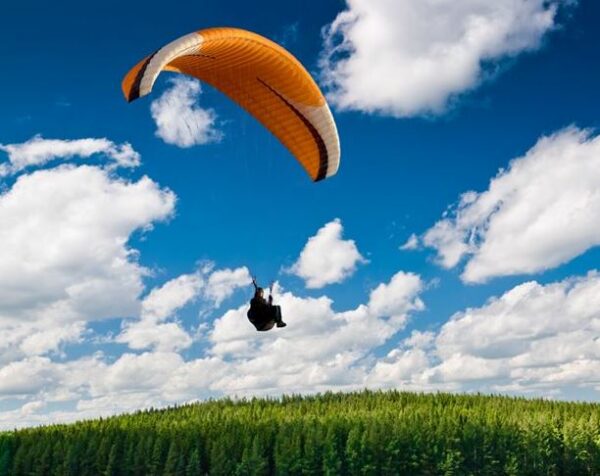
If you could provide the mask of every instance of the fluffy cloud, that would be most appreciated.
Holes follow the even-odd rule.
[[[17,362],[13,362],[0,368],[0,395],[7,396],[22,396],[38,392],[42,390],[46,387],[53,384],[57,379],[56,369],[53,368],[49,359],[41,357],[33,357]]]
[[[538,48],[545,33],[555,26],[556,12],[561,4],[574,3],[567,0],[472,0],[459,2],[447,0],[346,0],[347,6],[324,31],[324,48],[321,64],[324,82],[330,87],[329,98],[338,108],[364,111],[402,117],[442,112],[453,96],[473,88],[485,78],[486,66],[507,57]]]
[[[155,288],[142,300],[140,320],[123,323],[121,333],[115,338],[116,342],[126,344],[133,350],[154,349],[159,352],[174,352],[188,348],[193,342],[192,338],[179,322],[162,322],[171,317],[179,310],[195,300],[199,295],[204,286],[204,279],[200,273],[195,273],[180,276],[167,282],[160,287]]]
[[[465,310],[455,315],[442,328],[435,340],[436,354],[443,362],[433,371],[433,377],[444,380],[459,380],[460,368],[467,379],[493,379],[491,389],[501,389],[505,385],[524,389],[553,389],[570,385],[594,388],[600,385],[600,374],[595,373],[600,365],[600,276],[594,272],[583,278],[573,278],[560,282],[543,285],[536,282],[528,282],[514,288],[498,298],[491,299],[484,307]]]
[[[424,390],[427,389],[427,382],[424,376],[424,372],[428,370],[430,366],[430,357],[424,350],[418,349],[410,348],[406,350],[396,349],[388,354],[385,358],[381,359],[376,363],[367,377],[367,382],[369,386]]]
[[[600,276],[595,272],[583,278],[571,279],[545,286],[533,281],[519,285],[498,298],[493,299],[481,308],[469,309],[454,316],[442,328],[436,340],[439,355],[445,358],[455,354],[470,355],[491,359],[512,359],[518,356],[517,363],[537,365],[552,365],[562,363],[578,357],[600,358],[600,342],[594,342],[600,335]],[[553,344],[545,349],[540,345],[545,342]],[[568,346],[558,345],[557,336]],[[587,339],[580,339],[586,333],[590,334]],[[568,337],[578,336],[575,340]]]
[[[175,321],[169,322],[163,321],[174,317],[175,313],[198,298],[205,285],[205,280],[201,272],[186,274],[168,281],[161,286],[153,289],[143,300],[141,306],[141,313],[138,320],[123,323],[121,332],[114,340],[119,343],[127,344],[130,349],[136,350],[153,349],[159,352],[175,352],[191,347],[193,339],[180,323]]]
[[[6,365],[0,371],[0,399],[19,399],[21,405],[17,410],[0,413],[0,427],[55,421],[65,421],[221,395],[250,395],[384,387],[431,391],[435,390],[501,392],[563,397],[582,387],[592,392],[600,390],[600,274],[593,272],[586,276],[543,285],[533,281],[518,286],[478,308],[470,308],[455,314],[437,331],[414,331],[383,357],[378,357],[378,351],[405,327],[409,316],[423,309],[420,297],[425,288],[420,276],[401,272],[373,289],[365,303],[347,311],[336,311],[329,297],[303,298],[276,287],[276,301],[283,306],[289,326],[266,333],[255,333],[245,317],[246,306],[230,309],[215,320],[206,340],[207,345],[199,357],[186,360],[172,348],[156,346],[153,351],[139,354],[125,353],[113,361],[100,354],[65,362],[54,362],[45,357],[31,357]],[[53,402],[68,406],[70,410],[47,412],[48,405]]]
[[[208,278],[204,294],[207,299],[212,302],[215,307],[219,307],[223,301],[230,297],[236,289],[245,287],[251,284],[252,280],[247,266],[235,269],[223,269],[212,272]]]
[[[269,334],[256,333],[251,327],[246,325],[246,305],[228,312],[215,322],[210,338],[212,345],[210,353],[231,362],[227,374],[211,387],[227,393],[272,393],[312,391],[335,387],[356,387],[361,385],[365,373],[361,366],[362,359],[405,327],[409,315],[425,308],[419,296],[425,286],[419,276],[409,273],[399,272],[387,283],[383,283],[371,292],[367,303],[345,312],[335,312],[332,308],[332,301],[325,296],[317,298],[301,298],[289,293],[275,289],[276,301],[285,311],[284,319],[290,324],[283,332],[276,331]]]
[[[163,322],[174,317],[176,312],[191,303],[201,298],[210,310],[218,308],[224,300],[230,297],[238,288],[248,286],[251,282],[248,269],[244,267],[233,269],[224,269],[214,270],[214,265],[210,263],[203,266],[194,273],[179,276],[152,290],[143,300],[141,314],[139,320],[124,323],[122,331],[116,338],[116,342],[127,344],[131,349],[138,350],[151,348],[163,352],[177,351],[188,348],[193,342],[193,338],[177,321]]]
[[[470,308],[455,314],[436,332],[415,332],[385,357],[377,361],[365,378],[368,385],[398,387],[417,390],[432,390],[502,392],[567,398],[584,387],[592,392],[600,390],[600,275],[595,271],[586,276],[543,285],[533,281],[515,287],[499,297],[493,298],[481,308]]]
[[[320,229],[315,236],[309,238],[297,261],[288,271],[304,279],[308,288],[321,288],[329,284],[341,282],[353,274],[357,265],[366,261],[359,252],[354,241],[342,239],[343,227],[340,219],[335,219]]]
[[[167,90],[151,104],[151,113],[157,127],[156,135],[165,142],[184,148],[220,141],[223,133],[216,129],[217,115],[212,109],[204,109],[198,106],[197,102],[201,92],[200,82],[186,78],[176,78],[171,80],[171,88]]]
[[[372,289],[363,304],[341,312],[328,296],[304,298],[275,286],[275,302],[282,305],[288,327],[267,333],[256,333],[246,319],[247,305],[222,311],[214,322],[204,322],[194,334],[179,319],[178,312],[192,303],[216,309],[238,289],[250,283],[248,268],[218,269],[208,263],[193,272],[173,278],[144,294],[143,278],[146,272],[128,242],[133,231],[146,229],[172,215],[176,196],[146,177],[137,181],[121,180],[104,167],[65,165],[21,176],[0,195],[0,253],[0,401],[13,410],[0,412],[0,427],[66,421],[222,395],[272,394],[388,386],[419,390],[475,390],[564,395],[577,388],[600,389],[600,276],[596,273],[551,284],[524,283],[479,307],[457,313],[437,331],[414,331],[383,357],[379,356],[406,327],[409,318],[425,308],[421,297],[426,287],[418,275],[401,271]],[[541,189],[558,184],[543,176],[537,189],[535,182],[545,169],[563,165],[556,173],[571,180],[580,177],[579,187],[569,191],[571,201],[577,191],[587,191],[586,211],[594,203],[593,183],[597,169],[592,159],[596,138],[572,128],[544,140],[493,181],[524,173],[516,183],[533,188],[535,198]],[[343,225],[335,219],[310,239],[295,266],[308,271],[304,277],[309,285],[319,278],[335,283],[332,273],[344,280],[363,259],[352,241],[342,239]],[[66,342],[78,342],[85,338],[89,321],[125,317],[116,340],[132,349],[120,355],[89,354],[69,360],[65,354],[56,355]],[[513,195],[506,193],[492,215],[500,214]],[[463,201],[474,205],[484,194],[469,194]],[[545,163],[559,145],[564,144],[557,160]],[[197,341],[193,357],[180,353]],[[583,167],[567,167],[564,156]],[[318,269],[319,259],[327,260],[325,269]]]
[[[154,222],[167,219],[174,211],[175,195],[146,177],[134,182],[120,180],[102,168],[91,166],[64,166],[20,176],[9,190],[0,195],[0,247],[3,251],[0,258],[0,362],[19,358],[22,354],[34,355],[57,350],[61,342],[78,341],[87,321],[135,315],[139,312],[139,296],[143,290],[142,278],[147,272],[137,261],[135,251],[126,245],[133,231],[148,229]]]
[[[137,350],[142,350],[151,348],[161,352],[174,352],[185,349],[191,346],[194,340],[178,322],[159,323],[152,321],[145,321],[143,320],[125,325],[123,330],[116,339],[116,342],[127,344],[130,349]]]
[[[160,321],[170,316],[176,311],[184,306],[197,297],[205,285],[203,277],[200,273],[182,275],[169,281],[160,287],[153,289],[144,299],[142,305],[142,318]]]
[[[405,326],[409,315],[424,308],[419,297],[425,287],[418,275],[400,272],[372,291],[366,304],[345,312],[334,312],[330,298],[301,298],[276,286],[276,299],[284,308],[290,325],[284,331],[276,330],[269,333],[255,333],[245,316],[246,306],[230,310],[217,319],[208,335],[207,346],[202,356],[187,361],[170,345],[155,345],[152,351],[139,354],[125,353],[113,361],[100,354],[65,362],[54,362],[44,357],[28,358],[8,365],[1,371],[0,400],[15,398],[23,399],[22,407],[17,411],[0,413],[0,427],[55,421],[66,421],[218,395],[279,394],[285,391],[311,391],[335,388],[359,388],[364,382],[372,351],[385,343]],[[45,406],[37,403],[61,402],[72,410],[48,412]],[[171,286],[162,286],[154,295]]]
[[[131,168],[140,165],[140,156],[129,143],[117,144],[104,138],[96,139],[89,138],[73,140],[45,139],[38,135],[24,143],[0,145],[0,150],[8,153],[8,163],[0,163],[0,177],[15,174],[27,168],[35,166],[41,166],[57,159],[69,159],[77,157],[87,159],[94,155],[102,155],[112,161],[112,166]]]
[[[491,181],[487,191],[481,193],[471,192],[464,193],[455,209],[431,228],[423,237],[424,244],[437,250],[441,264],[448,268],[455,267],[465,256],[469,258],[462,275],[464,281],[472,283],[483,282],[494,277],[544,271],[565,263],[600,243],[600,230],[596,224],[600,221],[600,136],[572,127],[547,137],[543,137],[525,156],[512,161],[507,170],[502,170]]]
[[[402,318],[405,314],[407,309],[412,307],[410,303],[416,292],[421,290],[422,283],[416,275],[400,272],[393,276],[389,283],[383,283],[379,285],[371,292],[368,307],[372,314],[380,316],[385,316]],[[423,304],[417,299],[414,303],[414,309],[423,309]]]

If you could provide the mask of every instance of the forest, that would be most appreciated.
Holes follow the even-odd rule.
[[[160,475],[185,476],[212,475],[514,475],[600,475],[600,405],[483,395],[422,394],[394,391],[362,391],[351,393],[328,393],[311,396],[286,396],[276,399],[216,400],[68,424],[23,429],[0,433],[0,476],[40,475],[121,475],[125,476]]]

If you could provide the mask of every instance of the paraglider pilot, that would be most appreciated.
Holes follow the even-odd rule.
[[[276,325],[278,327],[285,327],[287,324],[282,320],[281,307],[277,305],[273,305],[272,286],[271,286],[268,300],[265,299],[263,289],[257,285],[255,278],[254,277],[252,282],[255,290],[254,296],[250,302],[250,308],[247,314],[248,319],[255,327],[257,331],[267,331],[271,329]]]

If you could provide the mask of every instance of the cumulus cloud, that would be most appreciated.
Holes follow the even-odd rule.
[[[329,88],[329,100],[339,108],[402,117],[443,112],[452,97],[476,87],[485,77],[486,67],[508,57],[538,48],[544,35],[555,26],[557,10],[561,4],[574,3],[569,0],[474,0],[458,2],[449,0],[346,0],[347,6],[324,31],[324,46],[321,63],[323,81]]]
[[[275,286],[276,301],[284,307],[290,325],[283,331],[276,330],[266,334],[253,331],[245,316],[246,306],[229,310],[216,320],[207,336],[207,346],[202,355],[186,361],[173,346],[156,344],[151,351],[139,354],[125,353],[113,361],[100,353],[65,362],[54,362],[44,357],[29,358],[7,365],[0,375],[0,400],[16,396],[32,406],[13,412],[0,413],[0,427],[55,421],[65,421],[220,395],[278,394],[295,391],[314,391],[335,388],[359,388],[363,385],[372,352],[405,327],[409,315],[424,309],[419,296],[424,288],[422,280],[415,274],[400,272],[372,291],[366,303],[348,311],[333,311],[331,299],[324,296],[317,298],[302,298]],[[70,411],[51,412],[32,402],[59,402],[71,405]]]
[[[18,362],[12,362],[4,366],[0,367],[0,395],[5,396],[23,396],[42,391],[46,386],[52,386],[57,379],[56,369],[52,368],[50,359],[43,357],[31,357]]]
[[[252,282],[249,271],[247,267],[241,267],[236,269],[227,269],[217,270],[211,273],[207,281],[204,295],[208,300],[212,302],[213,306],[218,307],[238,289],[250,285]]]
[[[385,357],[377,361],[366,377],[366,383],[370,386],[400,388],[408,390],[426,390],[431,388],[428,383],[425,373],[429,368],[431,364],[431,358],[424,350],[416,348],[410,348],[404,350],[396,349],[392,351]],[[441,385],[436,389],[444,389]]]
[[[230,310],[215,322],[210,338],[212,345],[209,353],[231,361],[227,374],[213,384],[213,388],[228,393],[272,393],[314,391],[335,387],[357,387],[361,385],[364,371],[359,364],[365,357],[405,327],[409,315],[425,308],[419,297],[424,288],[422,280],[416,274],[399,272],[387,283],[383,283],[371,292],[367,303],[349,311],[337,312],[332,309],[332,300],[324,296],[317,298],[302,298],[275,288],[276,301],[285,311],[285,318],[289,325],[284,332],[272,332],[277,338],[268,338],[239,323],[245,322],[246,306]]]
[[[381,283],[371,292],[368,306],[371,313],[375,315],[403,318],[406,312],[406,308],[411,306],[407,299],[411,300],[416,292],[420,290],[422,285],[421,281],[416,275],[399,272],[391,279],[389,283]],[[423,309],[423,303],[418,299],[414,301],[414,309]]]
[[[139,319],[122,323],[122,331],[114,340],[119,343],[127,344],[130,349],[136,350],[153,349],[159,352],[176,352],[190,347],[194,340],[178,321],[163,322],[174,317],[176,312],[197,299],[205,285],[204,276],[199,272],[189,274],[184,274],[168,281],[161,286],[153,289],[142,301]]]
[[[79,321],[71,323],[63,323],[60,325],[53,325],[48,321],[49,328],[43,328],[42,330],[36,329],[36,323],[30,323],[33,325],[27,326],[22,324],[18,327],[27,332],[20,342],[19,348],[25,355],[42,355],[54,351],[58,351],[62,343],[73,343],[82,341],[85,328],[85,322]]]
[[[342,239],[343,227],[340,219],[336,219],[319,229],[317,234],[309,239],[296,262],[288,271],[302,278],[306,283],[306,287],[315,289],[321,288],[329,284],[342,282],[354,273],[358,264],[367,262],[359,252],[354,241]]]
[[[170,81],[171,85],[160,97],[151,103],[151,113],[157,127],[156,136],[160,138],[165,142],[184,148],[220,141],[223,134],[216,128],[217,114],[211,109],[204,109],[196,104],[202,92],[200,82],[187,78],[175,78]]]
[[[105,138],[89,138],[73,140],[45,139],[38,134],[26,142],[17,144],[0,145],[0,150],[8,154],[8,162],[0,163],[0,177],[15,174],[29,167],[40,166],[59,159],[67,160],[78,157],[86,159],[96,155],[101,155],[112,161],[112,166],[130,168],[140,166],[140,156],[129,143],[117,144]]]
[[[423,391],[437,390],[499,392],[565,397],[584,387],[591,392],[600,391],[600,274],[596,272],[545,285],[533,281],[524,283],[476,308],[469,308],[455,314],[437,330],[414,331],[382,357],[377,354],[384,345],[388,348],[392,338],[405,328],[409,317],[425,307],[420,297],[425,289],[423,281],[415,274],[399,272],[373,289],[365,303],[344,311],[336,311],[332,300],[326,296],[314,298],[301,297],[275,286],[276,301],[285,309],[288,328],[257,334],[247,322],[244,306],[228,310],[213,322],[201,355],[187,360],[172,347],[155,346],[152,351],[137,354],[125,353],[114,360],[98,354],[64,362],[55,362],[46,357],[27,357],[7,365],[0,370],[0,399],[19,399],[21,405],[17,410],[0,413],[0,427],[55,421],[65,421],[223,395],[278,395],[282,393],[390,387]],[[58,412],[46,410],[52,402],[68,403],[72,409]]]
[[[468,259],[462,277],[465,282],[480,283],[494,277],[538,272],[553,268],[570,260],[600,243],[600,230],[596,224],[600,221],[600,137],[588,131],[571,127],[542,139],[522,157],[512,161],[507,170],[501,170],[485,192],[464,192],[456,208],[426,232],[423,238],[424,244],[435,249],[443,266],[449,268],[456,266],[464,256]]]
[[[205,283],[203,277],[200,273],[182,275],[169,281],[160,287],[153,289],[144,299],[142,303],[142,318],[146,319],[159,321],[165,319],[197,297],[203,288]]]
[[[438,390],[498,392],[569,398],[575,391],[585,388],[592,392],[600,391],[600,277],[596,271],[587,275],[545,285],[532,281],[517,286],[498,297],[491,298],[485,305],[456,313],[436,332],[415,332],[385,357],[377,361],[366,377],[368,385],[398,387],[419,390]]]
[[[135,350],[154,349],[160,352],[174,352],[188,348],[192,345],[193,340],[189,333],[177,322],[159,323],[152,321],[145,321],[143,320],[125,325],[123,330],[116,339],[116,342],[127,344],[129,348]]]
[[[233,269],[214,269],[214,264],[210,263],[204,265],[194,273],[181,275],[152,290],[143,300],[141,314],[139,320],[124,322],[122,332],[116,337],[116,342],[127,344],[133,350],[152,349],[164,352],[178,351],[190,347],[193,342],[192,336],[174,318],[177,311],[199,299],[210,309],[217,308],[238,289],[249,285],[251,281],[248,269],[244,267]]]
[[[250,285],[252,281],[247,267],[215,269],[214,263],[204,263],[196,272],[179,276],[152,290],[143,300],[141,317],[146,320],[154,320],[159,321],[173,315],[173,313],[200,297],[217,308],[238,289]]]
[[[459,369],[463,367],[464,378],[479,379],[494,379],[491,387],[501,389],[503,385],[528,389],[550,389],[573,384],[577,387],[597,387],[600,383],[600,374],[594,374],[600,363],[600,277],[596,271],[586,276],[543,285],[533,281],[518,286],[479,308],[468,309],[453,316],[442,328],[436,338],[436,353],[443,361],[434,371],[434,377],[444,380],[458,380]]]
[[[426,287],[419,275],[401,271],[371,289],[363,304],[341,311],[328,296],[302,297],[275,285],[275,300],[283,307],[288,328],[257,334],[246,320],[247,305],[224,310],[193,336],[177,314],[193,302],[216,309],[251,280],[247,268],[217,269],[209,263],[145,292],[143,278],[148,272],[138,261],[137,251],[128,244],[131,234],[172,216],[176,196],[147,177],[135,181],[120,179],[104,167],[65,165],[24,175],[0,194],[0,360],[0,400],[15,410],[0,412],[0,428],[80,419],[222,395],[250,395],[398,386],[405,389],[513,392],[563,396],[574,389],[600,390],[600,275],[596,273],[544,285],[534,281],[522,284],[483,305],[456,313],[440,329],[416,330],[387,352],[412,317],[425,308],[421,297]],[[580,218],[577,213],[595,212],[598,165],[593,161],[598,139],[590,133],[572,128],[540,141],[537,146],[493,180],[489,192],[466,194],[460,202],[490,216],[481,239],[455,239],[475,257],[473,245],[485,243],[496,215],[525,207],[527,225],[539,217],[523,204],[544,195],[559,220],[563,214],[571,216],[574,234],[595,217]],[[316,276],[335,283],[333,275],[346,279],[363,259],[353,241],[343,239],[341,222],[334,219],[309,240],[295,266],[303,266],[307,283]],[[66,342],[79,342],[85,337],[90,320],[125,318],[116,340],[131,348],[119,356],[96,353],[71,359],[60,352]],[[454,236],[460,236],[459,213],[444,218]],[[197,339],[203,343],[193,357],[182,353]],[[552,177],[551,170],[562,180],[565,196],[557,192],[559,182]],[[573,201],[580,203],[576,210],[562,209]],[[319,256],[326,261],[326,269],[318,270]],[[554,194],[541,192],[554,188]]]
[[[137,262],[135,250],[127,245],[130,235],[137,230],[149,229],[155,222],[167,219],[174,211],[175,195],[146,177],[134,182],[118,179],[99,166],[63,166],[20,176],[12,186],[0,196],[0,247],[3,251],[0,256],[0,362],[17,359],[24,354],[35,355],[57,350],[62,342],[77,342],[89,321],[139,314],[139,297],[143,290],[142,278],[148,272]]]

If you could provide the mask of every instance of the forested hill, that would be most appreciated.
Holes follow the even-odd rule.
[[[0,475],[214,475],[255,475],[270,474],[293,475],[341,474],[346,475],[453,474],[573,475],[600,474],[600,405],[481,396],[429,395],[398,392],[365,392],[349,394],[328,394],[311,397],[286,397],[280,400],[214,401],[161,410],[154,410],[67,425],[57,425],[0,434]]]

